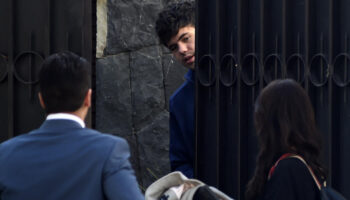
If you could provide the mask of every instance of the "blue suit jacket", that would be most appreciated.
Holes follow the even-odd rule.
[[[127,142],[123,139],[110,135],[105,134],[86,128],[82,128],[76,121],[56,119],[54,120],[46,120],[40,128],[24,135],[18,136],[5,142],[0,145],[0,199],[5,200],[15,199],[18,200],[38,200],[40,199],[51,200],[55,199],[60,200],[64,199],[85,200],[91,199],[95,200],[104,199],[143,199],[131,166],[128,160],[130,154]]]
[[[193,70],[189,70],[185,76],[186,80],[182,86],[177,89],[171,97],[169,105],[170,117],[170,144],[169,155],[171,167],[171,171],[180,171],[188,177],[193,179],[194,153],[195,149],[194,142],[194,108],[195,84],[194,79],[195,75]]]

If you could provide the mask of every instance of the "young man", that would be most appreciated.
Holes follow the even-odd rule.
[[[85,128],[84,120],[91,105],[91,97],[89,63],[84,59],[70,52],[65,52],[52,55],[44,61],[39,76],[39,85],[40,89],[39,96],[40,103],[48,115],[41,127],[28,133],[11,139],[0,144],[0,199],[4,200],[43,199],[52,200],[101,199],[144,199],[140,191],[133,171],[128,159],[130,155],[128,144],[124,139]]]
[[[160,13],[156,22],[156,30],[161,43],[170,49],[175,58],[185,67],[189,69],[188,73],[185,76],[186,80],[181,87],[177,89],[170,99],[169,107],[170,113],[170,150],[169,154],[171,167],[171,171],[180,171],[188,177],[193,178],[194,154],[195,147],[194,138],[194,103],[195,85],[194,81],[195,49],[195,7],[194,2],[188,1],[171,4]]]

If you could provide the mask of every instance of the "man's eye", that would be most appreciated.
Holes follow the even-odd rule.
[[[191,37],[184,37],[183,40],[183,42],[187,42],[190,38]]]
[[[177,50],[177,46],[172,46],[168,49],[171,49],[169,50],[173,52]]]

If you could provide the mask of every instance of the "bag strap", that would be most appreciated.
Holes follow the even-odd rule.
[[[284,159],[294,155],[295,154],[288,153],[283,154],[277,161],[276,161],[274,165],[270,168],[268,176],[268,180],[269,180],[274,172],[275,169],[280,161]]]
[[[296,158],[303,162],[308,169],[308,170],[313,178],[319,190],[321,190],[321,185],[317,178],[316,177],[313,171],[302,157],[298,155],[290,153],[286,153],[281,156],[271,168],[268,175],[268,179],[270,179],[276,167],[280,161],[286,158]]]

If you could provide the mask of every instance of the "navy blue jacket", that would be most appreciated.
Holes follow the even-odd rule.
[[[270,180],[266,182],[264,190],[262,196],[257,199],[262,200],[314,200],[321,199],[319,190],[310,173],[304,163],[298,159],[294,158],[287,158],[280,161],[275,170]]]
[[[0,145],[0,199],[5,200],[36,200],[40,199],[51,200],[73,200],[82,199],[86,200],[119,199],[130,199],[135,200],[144,198],[138,186],[133,170],[128,160],[130,154],[128,144],[124,139],[114,136],[101,133],[97,131],[86,128],[82,128],[77,122],[70,120],[58,119],[46,120],[40,128],[31,132],[6,141]]]
[[[195,81],[195,74],[193,70],[189,70],[185,76],[186,80],[174,93],[171,97],[169,105],[170,115],[170,148],[169,153],[171,168],[172,171],[180,171],[184,174],[189,178],[193,178],[194,154],[195,149],[194,136],[194,111]]]

